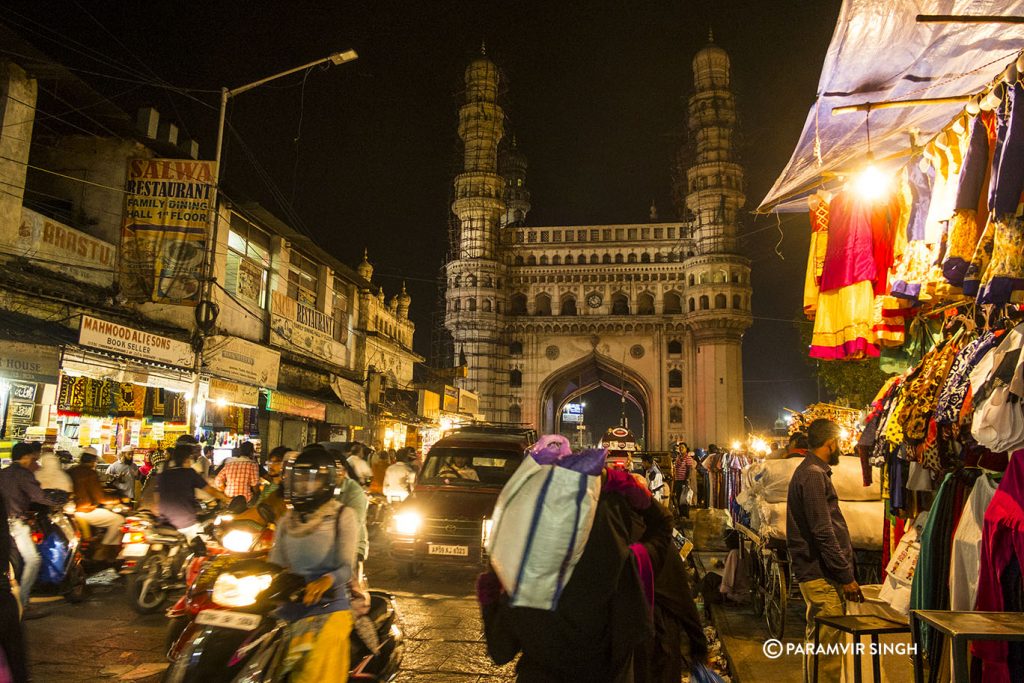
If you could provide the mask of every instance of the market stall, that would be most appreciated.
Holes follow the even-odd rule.
[[[804,288],[804,311],[815,326],[809,355],[825,362],[873,362],[892,375],[873,402],[856,445],[865,485],[880,486],[883,586],[878,595],[900,616],[911,610],[1023,611],[1020,567],[1024,562],[1024,368],[1020,352],[1024,342],[1024,223],[1020,209],[1024,180],[1024,29],[1019,22],[1024,2],[924,2],[911,9],[895,4],[845,2],[821,77],[818,96],[794,155],[760,208],[764,211],[808,211],[812,234]],[[976,642],[972,647],[981,681],[1024,680],[1024,651],[1018,643]],[[925,628],[918,646],[926,652],[930,680],[939,680],[948,665],[948,650],[937,630]]]

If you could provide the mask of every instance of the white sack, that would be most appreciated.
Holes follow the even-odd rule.
[[[840,501],[840,509],[846,521],[854,548],[866,550],[880,550],[882,546],[882,529],[884,504],[878,501]],[[786,521],[787,507],[786,503],[768,503],[762,501],[757,509],[759,521],[758,533],[762,536],[786,540]]]
[[[799,456],[780,460],[765,460],[751,474],[751,479],[755,482],[756,493],[768,503],[783,503],[787,500],[789,483],[797,467],[803,462],[804,458]],[[868,487],[864,486],[860,459],[855,456],[841,456],[839,465],[832,467],[832,482],[840,500],[855,501],[874,501],[881,500],[879,481]]]
[[[513,606],[553,610],[583,551],[593,523],[600,489],[600,477],[586,475],[556,465],[541,465],[528,455],[503,489],[494,508],[492,531],[487,544],[487,550],[493,567]]]

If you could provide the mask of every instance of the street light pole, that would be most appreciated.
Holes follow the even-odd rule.
[[[203,293],[200,300],[200,308],[196,316],[198,336],[194,358],[193,403],[189,411],[190,432],[195,434],[198,418],[196,411],[196,405],[200,399],[199,395],[203,348],[206,337],[215,320],[212,304],[215,269],[215,252],[218,238],[219,224],[218,196],[227,107],[229,99],[266,83],[328,62],[334,65],[339,65],[358,59],[358,53],[351,49],[343,52],[333,52],[327,56],[232,89],[222,87],[221,92],[214,162],[209,220],[211,227],[210,243],[204,252],[203,275]]]

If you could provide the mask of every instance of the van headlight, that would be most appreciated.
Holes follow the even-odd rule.
[[[241,553],[245,553],[250,551],[256,538],[255,534],[241,529],[231,529],[221,537],[221,545],[226,549],[232,552]]]
[[[420,529],[423,519],[419,513],[411,511],[397,513],[393,517],[393,527],[395,532],[400,535],[409,536],[415,536]]]
[[[488,518],[483,520],[482,527],[482,532],[481,537],[482,545],[486,547],[490,539],[493,526],[493,520]]]
[[[246,607],[254,604],[259,594],[268,588],[272,581],[272,575],[268,573],[249,575],[239,577],[229,573],[223,573],[216,579],[212,594],[213,601],[219,605],[226,607]]]

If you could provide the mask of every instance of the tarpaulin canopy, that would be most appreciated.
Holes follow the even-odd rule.
[[[824,62],[815,104],[810,110],[799,141],[788,164],[760,206],[758,212],[806,210],[804,198],[832,174],[849,172],[865,162],[868,154],[868,130],[865,111],[832,116],[833,107],[913,99],[928,99],[972,95],[984,89],[1024,49],[1024,23],[918,23],[917,15],[938,15],[1024,17],[1024,0],[845,0]],[[910,132],[917,129],[921,142],[928,141],[964,109],[963,102],[896,108],[873,109],[869,112],[871,153],[879,163],[896,168],[907,159],[886,159],[910,148]]]

